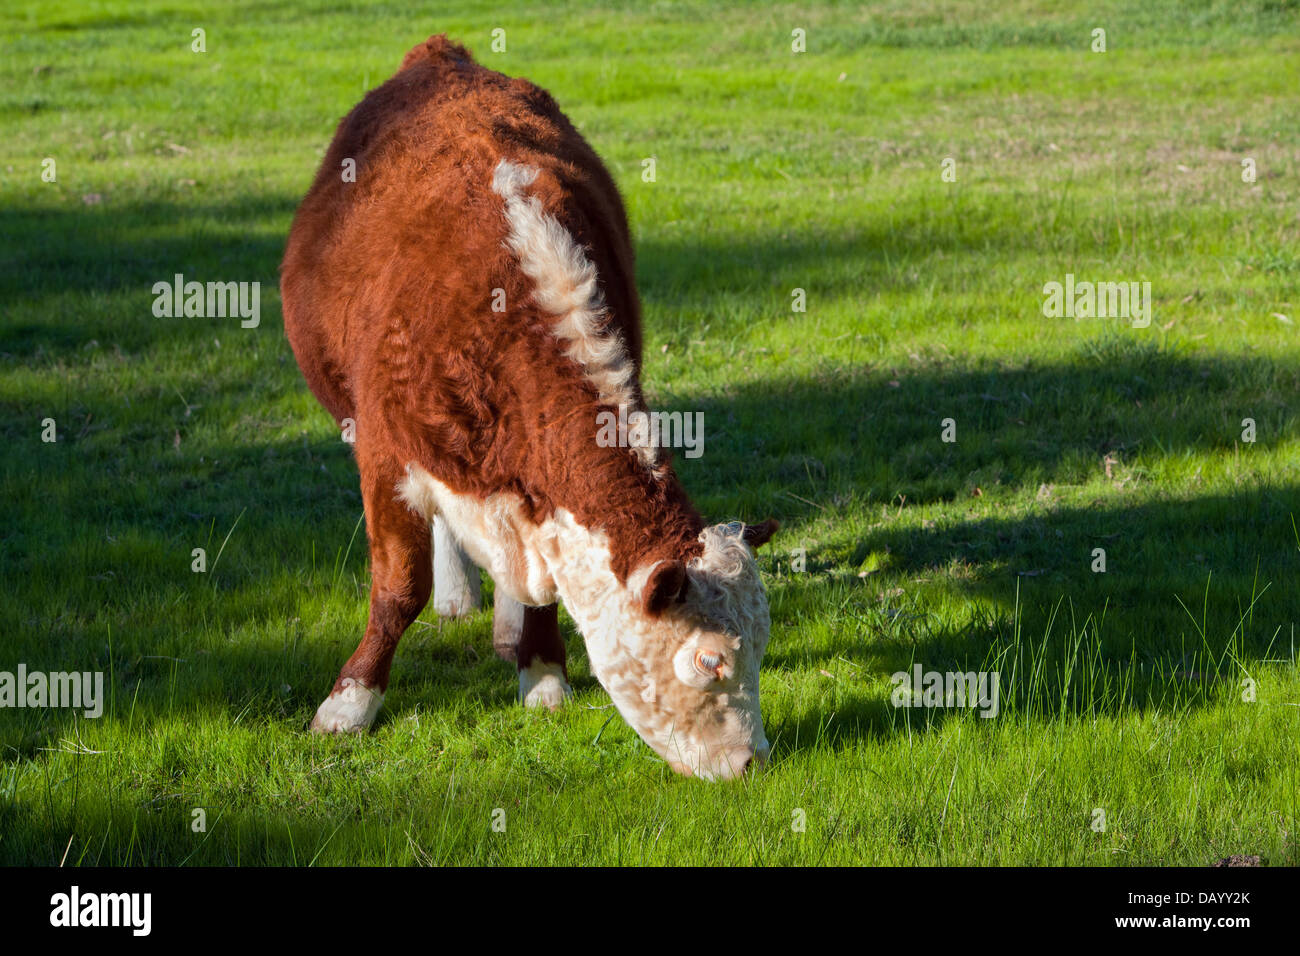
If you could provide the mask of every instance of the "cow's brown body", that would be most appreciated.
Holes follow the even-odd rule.
[[[626,217],[615,186],[599,159],[543,90],[478,66],[462,47],[436,36],[408,53],[398,74],[370,94],[343,120],[293,224],[282,268],[284,327],[312,392],[339,423],[352,418],[372,562],[371,614],[363,641],[338,678],[336,693],[349,678],[383,693],[397,640],[427,603],[432,586],[429,517],[415,512],[394,490],[415,465],[456,494],[476,500],[507,494],[528,521],[543,523],[560,509],[608,537],[611,569],[622,583],[635,568],[698,558],[704,525],[665,460],[650,467],[626,448],[601,448],[593,440],[594,420],[603,405],[586,369],[566,355],[553,315],[534,301],[534,279],[521,272],[492,176],[503,159],[536,170],[527,195],[567,231],[595,267],[603,304],[601,333],[619,338],[636,372],[631,395],[640,407],[640,317]],[[564,664],[554,603],[529,609],[515,632],[521,669],[536,655]],[[355,162],[355,183],[344,176],[348,160]]]

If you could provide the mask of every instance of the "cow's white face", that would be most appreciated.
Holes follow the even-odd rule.
[[[633,572],[625,587],[598,595],[604,600],[589,601],[557,573],[566,605],[584,635],[593,669],[624,718],[677,772],[709,780],[730,779],[766,761],[768,748],[759,707],[759,666],[768,643],[770,624],[768,603],[749,541],[756,546],[769,538],[775,525],[745,526],[734,524],[709,527],[700,535],[705,551],[689,563],[661,561]]]
[[[767,645],[770,625],[767,601],[752,549],[769,540],[777,523],[715,525],[700,533],[704,551],[690,562],[662,561],[637,569],[621,584],[612,572],[609,540],[603,531],[586,529],[564,508],[538,525],[529,522],[521,500],[506,494],[483,500],[456,494],[413,463],[398,491],[414,510],[432,520],[439,514],[478,563],[490,570],[498,586],[523,603],[542,605],[561,599],[585,640],[594,673],[628,723],[678,772],[711,780],[731,778],[765,761],[768,749],[759,708],[759,666]]]

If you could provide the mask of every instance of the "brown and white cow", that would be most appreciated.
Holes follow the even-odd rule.
[[[759,708],[759,665],[769,638],[769,611],[752,550],[772,536],[776,522],[705,526],[660,449],[635,435],[625,448],[597,441],[598,412],[645,410],[639,382],[642,339],[630,239],[619,193],[603,164],[543,89],[478,66],[464,48],[437,35],[409,51],[395,76],[365,97],[341,124],[293,224],[281,272],[285,330],[313,394],[338,421],[353,428],[371,558],[372,584],[368,628],[311,725],[323,733],[368,729],[381,705],[396,644],[435,591],[440,614],[464,613],[477,602],[477,574],[465,557],[490,573],[496,585],[494,643],[502,657],[516,660],[523,702],[556,707],[570,692],[555,602],[562,599],[585,640],[592,669],[626,720],[677,771],[710,779],[731,778],[768,754]]]

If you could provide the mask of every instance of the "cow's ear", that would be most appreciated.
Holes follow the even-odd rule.
[[[651,616],[658,616],[673,603],[682,600],[689,582],[684,563],[676,560],[664,560],[655,565],[649,574],[642,592],[643,609]]]
[[[779,522],[774,519],[767,519],[759,524],[745,526],[742,533],[743,540],[752,548],[756,548],[768,542],[779,528]]]

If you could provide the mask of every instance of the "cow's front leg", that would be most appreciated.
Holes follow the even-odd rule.
[[[361,732],[369,728],[379,710],[388,684],[392,658],[401,636],[427,604],[433,586],[429,528],[425,519],[414,514],[392,494],[398,475],[381,468],[368,469],[362,465],[362,485],[372,578],[369,618],[362,642],[342,669],[332,692],[319,707],[310,728],[321,733]]]
[[[453,618],[468,615],[480,607],[480,571],[456,540],[442,516],[435,516],[433,523],[434,597],[434,607],[439,616]]]
[[[558,625],[558,606],[534,607],[522,605],[497,589],[494,613],[494,648],[500,658],[517,663],[519,683],[519,699],[528,707],[544,706],[555,711],[573,692],[567,680],[566,650]]]

